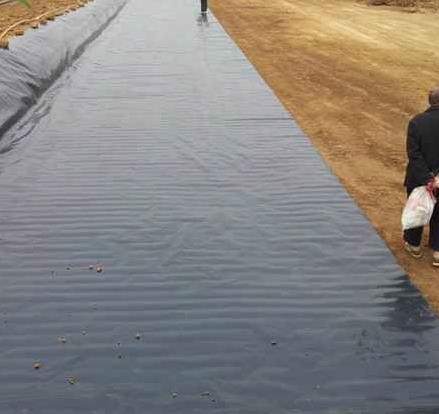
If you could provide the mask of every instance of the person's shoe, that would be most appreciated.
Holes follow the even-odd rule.
[[[439,251],[434,251],[433,254],[433,258],[432,265],[435,267],[439,267]]]
[[[418,259],[422,257],[423,255],[420,246],[414,246],[408,243],[409,242],[404,242],[404,248],[408,254],[414,258]],[[437,265],[439,268],[439,251],[437,257],[438,261],[438,265]]]

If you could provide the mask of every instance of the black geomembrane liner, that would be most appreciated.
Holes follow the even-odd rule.
[[[318,155],[311,143],[212,15],[201,20],[196,0],[130,0],[102,34],[0,141],[0,399],[0,413],[62,414],[93,413],[203,414],[364,413],[436,413],[439,405],[438,369],[439,335],[437,319],[411,284],[364,216]],[[15,43],[25,49],[26,36]]]

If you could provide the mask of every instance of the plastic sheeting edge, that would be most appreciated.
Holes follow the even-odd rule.
[[[127,2],[127,0],[109,0],[91,3],[86,7],[55,22],[35,32],[29,31],[24,38],[13,39],[11,43],[11,49],[0,51],[0,140],[7,131],[36,103],[38,99],[55,81],[83,52],[88,45],[99,36],[102,32],[117,15]]]

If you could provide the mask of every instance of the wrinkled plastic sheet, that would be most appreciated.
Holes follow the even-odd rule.
[[[263,414],[270,413],[436,413],[439,400],[438,373],[438,321],[339,182],[328,170],[309,141],[215,19],[198,19],[198,4],[188,0],[131,0],[107,29],[5,138],[0,163],[0,413],[58,413],[191,413]],[[39,371],[32,368],[35,361],[42,363]],[[103,265],[103,272],[96,272],[96,263]]]
[[[88,43],[94,39],[116,15],[127,0],[98,0],[75,12],[58,18],[54,22],[50,22],[45,26],[41,26],[37,31],[27,30],[23,39],[11,38],[9,51],[0,49],[0,139],[7,129],[21,117],[37,99],[54,81],[82,52]]]

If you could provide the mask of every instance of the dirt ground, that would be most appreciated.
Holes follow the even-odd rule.
[[[419,261],[409,258],[401,248],[400,216],[405,197],[402,185],[405,163],[405,135],[408,118],[427,107],[426,93],[430,87],[438,84],[439,50],[436,45],[439,35],[438,14],[424,10],[420,13],[411,13],[385,6],[375,7],[353,0],[221,0],[210,0],[210,8],[311,139],[333,172],[348,190],[414,282],[435,309],[439,312],[439,271],[432,268],[430,253]]]
[[[8,27],[21,20],[34,18],[43,14],[50,12],[68,8],[79,5],[83,1],[73,0],[29,0],[31,8],[27,8],[16,2],[4,4],[0,5],[0,36]],[[13,30],[7,37],[9,37],[19,33],[20,29],[25,29],[29,27],[29,23],[26,23]],[[49,13],[49,15],[53,15],[53,13]]]

